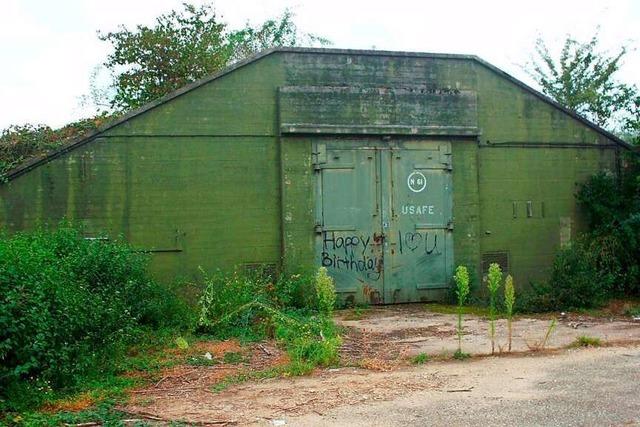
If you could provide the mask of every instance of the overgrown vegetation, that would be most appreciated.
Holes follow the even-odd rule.
[[[97,128],[111,117],[106,115],[100,115],[94,118],[81,120],[69,124],[55,131],[46,125],[15,125],[3,130],[0,136],[0,184],[6,179],[6,173],[26,160],[42,155],[71,141]]]
[[[495,352],[495,320],[497,308],[496,309],[497,297],[497,292],[501,284],[502,278],[502,271],[498,263],[492,263],[489,267],[487,281],[487,285],[489,293],[489,328],[492,351],[491,351],[493,355]]]
[[[581,236],[569,246],[560,250],[555,258],[549,282],[540,284],[533,284],[531,293],[523,300],[520,308],[529,311],[542,311],[584,309],[599,307],[611,298],[624,298],[640,296],[640,158],[636,155],[630,154],[625,157],[619,176],[604,172],[596,174],[581,186],[577,194],[578,202],[588,221],[589,231]]]
[[[0,237],[0,372],[0,410],[16,410],[35,406],[59,391],[78,389],[79,383],[114,372],[128,345],[140,339],[148,329],[188,326],[190,322],[190,311],[171,289],[159,285],[150,279],[146,272],[147,256],[134,252],[127,244],[117,241],[86,240],[80,230],[62,222],[54,231],[44,226],[31,233],[20,233],[10,237]]]
[[[288,352],[290,363],[261,372],[244,371],[222,382],[221,388],[245,378],[307,374],[317,365],[327,366],[337,362],[341,341],[332,319],[336,295],[333,281],[324,269],[298,274],[282,274],[276,279],[263,272],[217,274],[207,278],[198,319],[173,290],[152,281],[146,273],[147,256],[121,242],[102,239],[85,240],[81,230],[68,223],[61,223],[54,229],[40,227],[35,232],[0,237],[0,409],[8,414],[4,421],[30,424],[58,424],[62,422],[81,422],[92,417],[114,422],[123,416],[113,406],[124,398],[126,389],[141,384],[141,376],[121,377],[122,372],[153,372],[176,363],[195,365],[230,364],[246,364],[246,355],[237,351],[229,351],[219,358],[203,356],[189,346],[189,338],[195,327],[209,338],[237,337],[244,341],[274,338]],[[64,401],[65,396],[81,396],[87,410],[76,414],[46,415],[34,410],[47,403]],[[180,351],[169,357],[161,355],[168,346]],[[55,407],[64,408],[65,403],[55,403]]]
[[[251,274],[237,272],[230,275],[219,274],[206,279],[206,285],[200,304],[201,309],[198,325],[199,330],[219,338],[235,337],[246,340],[274,338],[286,348],[291,360],[291,369],[298,373],[307,373],[317,365],[328,366],[338,361],[338,351],[341,341],[331,317],[336,298],[333,280],[328,275],[325,268],[321,268],[314,274],[283,274],[276,280],[269,275],[258,272]]]
[[[625,133],[630,140],[640,138],[640,117],[639,113],[640,93],[637,87],[618,81],[617,76],[625,57],[629,53],[629,49],[623,45],[614,54],[601,50],[598,31],[586,42],[579,41],[571,36],[567,36],[557,60],[549,50],[543,39],[537,39],[535,47],[536,58],[525,67],[527,71],[541,87],[543,92],[563,105],[603,127]]]
[[[464,266],[458,266],[455,272],[454,279],[456,286],[457,303],[458,309],[457,316],[458,320],[457,325],[458,347],[454,357],[459,358],[463,358],[464,354],[461,347],[463,332],[462,320],[463,318],[463,308],[467,297],[469,293],[469,276],[467,268]]]

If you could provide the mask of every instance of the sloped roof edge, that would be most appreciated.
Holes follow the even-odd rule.
[[[4,177],[10,180],[27,172],[95,139],[102,133],[148,111],[243,67],[276,52],[295,53],[358,55],[405,57],[410,58],[430,58],[471,60],[476,62],[544,101],[561,110],[570,116],[627,149],[634,150],[634,146],[557,102],[495,66],[475,55],[439,53],[369,50],[324,48],[278,47],[267,49],[225,68],[218,72],[189,84],[164,96],[133,110],[114,120],[99,127],[95,130],[81,136],[46,154],[30,159],[7,172]]]

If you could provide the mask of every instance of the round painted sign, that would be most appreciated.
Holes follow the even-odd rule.
[[[413,171],[407,178],[407,184],[409,189],[413,192],[418,193],[423,191],[426,187],[427,183],[425,175],[421,172],[417,171]]]

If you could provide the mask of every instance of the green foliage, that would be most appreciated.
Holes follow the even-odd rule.
[[[420,353],[412,358],[412,360],[411,360],[413,364],[423,364],[427,363],[430,359],[430,357],[428,354],[424,353]]]
[[[560,250],[556,256],[549,282],[532,286],[532,292],[521,300],[520,308],[532,311],[579,309],[599,307],[611,297],[629,297],[640,295],[640,158],[632,154],[623,157],[622,167],[618,177],[608,173],[599,173],[593,176],[579,188],[577,199],[589,223],[589,232],[579,238],[568,247]]]
[[[596,267],[613,285],[611,291],[614,296],[640,296],[640,156],[629,154],[623,157],[622,167],[618,177],[605,173],[596,174],[581,186],[577,194],[577,199],[589,222],[590,231],[585,240],[593,256]]]
[[[231,48],[231,61],[241,60],[263,50],[274,47],[281,46],[318,45],[327,45],[331,42],[324,38],[311,34],[300,32],[293,19],[294,17],[290,10],[285,10],[283,14],[276,18],[267,20],[258,27],[252,27],[248,25],[244,28],[235,31],[231,31],[228,37]]]
[[[201,312],[198,324],[200,329],[221,338],[236,337],[254,339],[272,337],[279,341],[287,350],[295,367],[294,371],[307,372],[317,365],[325,366],[335,363],[338,358],[338,350],[341,342],[331,316],[335,299],[335,291],[332,279],[321,269],[313,275],[296,274],[292,275],[283,274],[274,284],[270,277],[237,272],[229,275],[220,274],[206,280],[206,286],[201,301]],[[300,289],[310,289],[316,297],[311,299],[299,299]],[[292,305],[305,300],[309,305],[301,308]]]
[[[513,282],[513,279],[511,275],[507,275],[505,280],[504,299],[504,304],[506,313],[508,319],[511,319],[513,314],[513,310],[515,303],[515,290]]]
[[[599,337],[592,337],[583,335],[578,337],[577,337],[572,345],[574,347],[599,347],[603,344],[602,343]]]
[[[635,105],[637,111],[637,88],[617,81],[615,76],[622,64],[623,59],[628,52],[626,47],[621,47],[618,52],[612,55],[599,51],[599,36],[597,32],[588,42],[580,42],[568,36],[557,60],[552,56],[543,40],[538,38],[535,49],[538,58],[527,67],[529,73],[542,88],[543,92],[558,102],[602,126],[610,126],[622,120],[627,120]]]
[[[318,308],[320,312],[327,316],[331,316],[336,302],[336,294],[335,285],[333,279],[329,276],[325,267],[319,267],[316,277],[315,287],[318,303]]]
[[[580,240],[575,242],[570,246],[559,251],[555,258],[549,282],[545,283],[532,285],[531,294],[524,299],[528,311],[542,311],[567,310],[598,307],[604,303],[612,284],[604,274],[598,270],[593,254],[589,249],[588,244]]]
[[[632,307],[626,310],[625,311],[625,315],[633,317],[640,317],[640,306],[635,306],[637,307]]]
[[[77,121],[55,130],[45,125],[14,125],[4,129],[0,135],[0,182],[4,181],[4,174],[28,159],[42,155],[90,131],[94,130],[109,118],[103,114],[92,118]]]
[[[55,231],[42,227],[33,232],[0,237],[0,367],[0,410],[35,405],[58,390],[73,388],[82,379],[110,372],[123,354],[127,344],[134,342],[141,334],[141,327],[158,327],[183,325],[189,318],[188,308],[180,303],[174,293],[150,280],[146,272],[147,259],[124,243],[84,239],[81,231],[63,222]]]
[[[459,349],[454,353],[453,358],[457,360],[464,360],[471,357],[469,353],[465,353]]]
[[[458,303],[458,321],[457,325],[458,345],[458,352],[462,354],[461,348],[461,344],[463,332],[462,323],[463,311],[463,307],[469,292],[469,274],[467,268],[464,266],[457,266],[454,277],[456,285],[456,292]]]
[[[294,46],[301,43],[312,44],[327,44],[325,39],[301,33],[297,28],[289,11],[277,18],[268,20],[256,27],[247,26],[239,30],[231,30],[220,20],[211,4],[196,6],[184,2],[182,11],[174,10],[157,18],[153,26],[138,25],[133,31],[121,26],[117,31],[98,34],[101,40],[110,43],[114,49],[103,65],[113,74],[115,93],[110,105],[117,110],[126,110],[138,107],[197,80],[216,72],[233,62],[243,59],[259,50],[277,46]]]
[[[267,305],[270,301],[269,291],[272,287],[270,277],[262,275],[236,271],[228,275],[219,271],[212,276],[205,276],[205,287],[200,300],[200,314],[198,322],[198,329],[212,334],[218,338],[223,339],[234,336],[244,338],[257,338],[264,335],[261,325],[257,321],[264,311],[261,305],[251,304],[257,301]]]
[[[456,285],[456,293],[458,306],[461,307],[463,306],[469,293],[469,274],[467,268],[464,266],[457,266],[455,273],[454,278]]]
[[[43,412],[29,412],[13,416],[6,419],[7,425],[24,426],[46,426],[81,425],[84,423],[92,423],[86,425],[93,425],[96,420],[100,420],[100,425],[111,426],[123,425],[122,421],[129,415],[116,409],[117,405],[117,401],[113,399],[107,399],[102,402],[88,409],[80,411],[65,411],[53,413]],[[3,418],[0,418],[1,423]]]
[[[341,344],[341,340],[332,319],[321,315],[311,315],[299,312],[290,312],[285,316],[280,316],[277,320],[275,337],[284,344],[293,362],[310,364],[311,368],[316,365],[328,366],[338,362],[338,351]]]
[[[505,280],[504,299],[504,304],[507,317],[508,341],[508,351],[511,351],[512,345],[512,327],[513,311],[515,303],[515,290],[513,282],[513,279],[511,275],[507,275]]]
[[[520,301],[520,309],[535,311],[570,309],[581,309],[598,307],[611,297],[631,297],[640,295],[640,158],[632,154],[628,154],[623,157],[622,167],[618,176],[604,172],[594,175],[580,187],[576,197],[589,225],[589,232],[579,238],[568,247],[560,250],[556,256],[549,282],[531,286],[533,290]]]
[[[180,336],[175,339],[175,343],[177,347],[181,350],[185,350],[189,348],[189,344],[185,338],[184,340],[184,338]]]
[[[492,347],[492,355],[495,350],[495,320],[496,312],[497,292],[500,286],[502,279],[502,271],[498,263],[492,263],[489,267],[487,281],[487,285],[489,292],[489,305],[490,335]]]

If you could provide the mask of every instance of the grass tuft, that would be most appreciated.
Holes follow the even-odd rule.
[[[430,356],[428,354],[424,353],[420,353],[412,358],[412,363],[417,365],[424,364],[430,360]]]
[[[600,338],[596,337],[587,336],[583,335],[576,338],[573,343],[571,347],[599,347],[603,344],[602,343]]]

